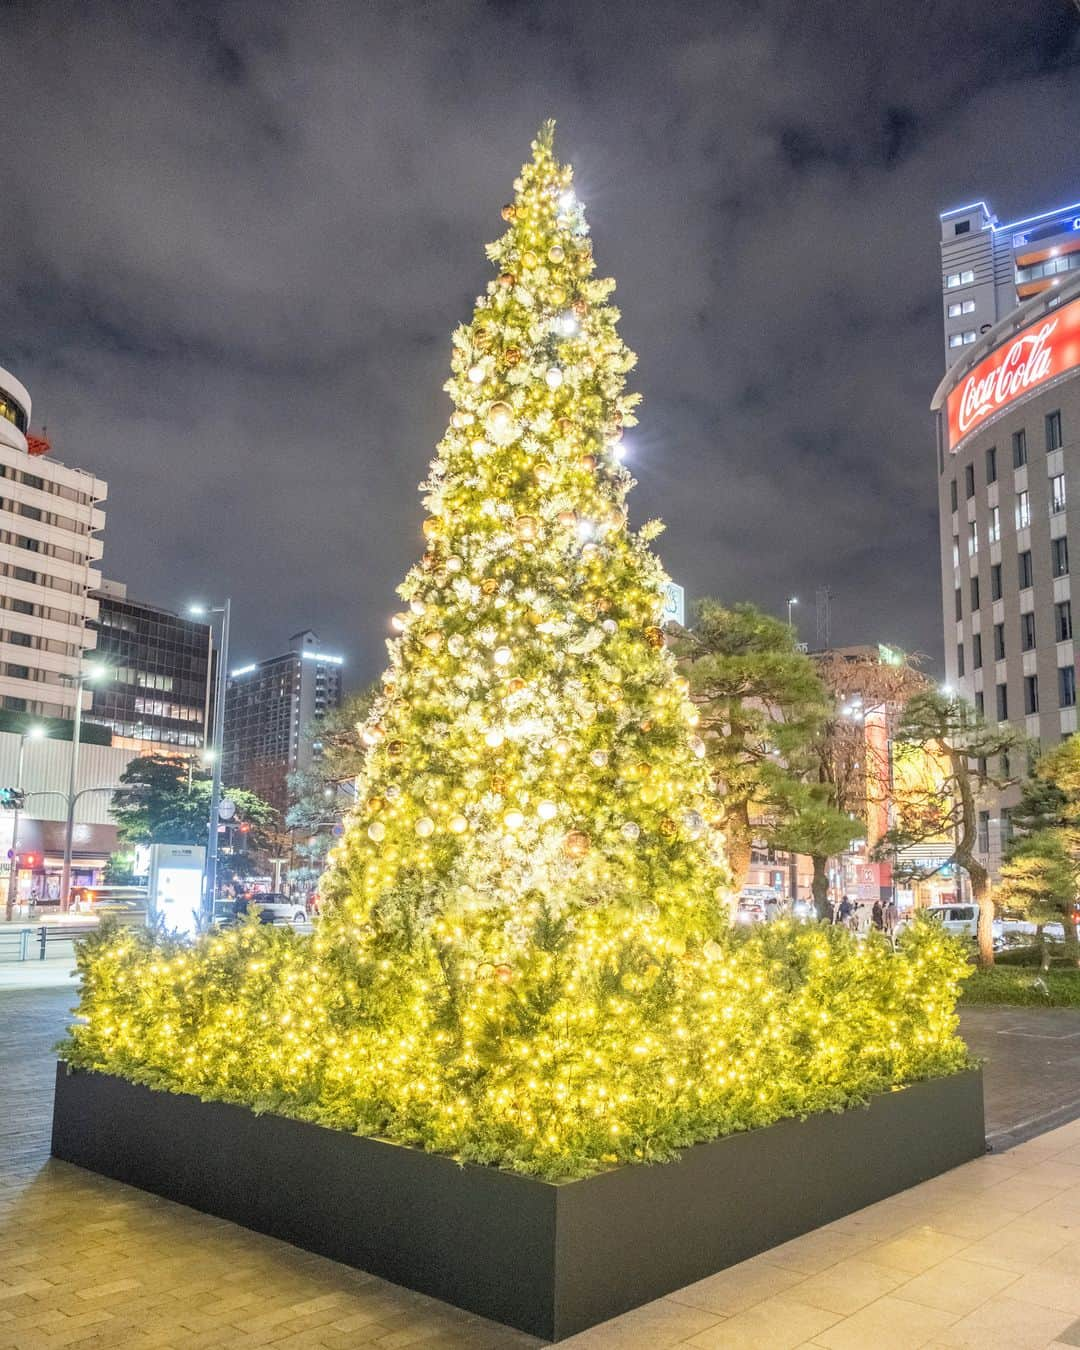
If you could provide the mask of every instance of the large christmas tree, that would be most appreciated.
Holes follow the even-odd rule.
[[[431,929],[451,952],[455,981],[469,989],[493,974],[512,982],[534,962],[537,922],[570,924],[576,935],[568,970],[586,966],[599,950],[650,960],[707,940],[716,932],[723,875],[718,839],[708,825],[710,791],[694,707],[665,647],[661,624],[665,575],[646,542],[653,531],[631,532],[624,499],[633,482],[622,464],[622,438],[638,396],[624,393],[624,376],[635,360],[617,335],[612,281],[594,279],[591,242],[569,169],[555,162],[550,123],[543,130],[503,212],[509,229],[487,252],[497,271],[471,321],[454,334],[451,422],[424,485],[426,553],[404,582],[382,694],[362,734],[371,751],[359,782],[359,806],[323,888],[333,904],[326,931],[367,923],[378,930]]]
[[[451,423],[424,486],[426,553],[404,582],[389,668],[362,737],[368,748],[356,808],[323,882],[324,914],[314,939],[253,924],[188,943],[124,930],[84,944],[81,1014],[66,1051],[71,1062],[175,1090],[236,1101],[548,1176],[578,1175],[609,1164],[667,1158],[687,1143],[799,1113],[840,1107],[898,1081],[949,1071],[965,1061],[952,1010],[963,959],[938,932],[919,933],[900,957],[884,942],[814,925],[775,924],[754,935],[734,935],[724,919],[725,874],[695,713],[660,630],[664,572],[647,545],[656,529],[628,530],[620,446],[636,400],[623,389],[633,359],[616,334],[611,281],[594,279],[591,246],[569,169],[556,163],[546,126],[503,212],[508,230],[488,251],[498,274],[454,341]]]

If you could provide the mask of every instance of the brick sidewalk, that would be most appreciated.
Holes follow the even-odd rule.
[[[526,1347],[539,1343],[337,1264],[47,1158],[52,1066],[51,1048],[71,999],[70,990],[38,990],[0,995],[0,1063],[7,1113],[0,1166],[0,1349],[49,1350],[53,1347],[200,1350],[211,1347],[478,1347]],[[1080,1346],[1080,1120],[999,1155],[988,1156],[563,1343],[574,1350],[664,1350],[677,1345],[723,1350],[812,1346],[841,1350],[890,1350],[924,1346],[1017,1347]]]

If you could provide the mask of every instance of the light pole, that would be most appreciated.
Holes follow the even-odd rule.
[[[24,754],[27,740],[41,739],[45,733],[44,727],[34,724],[21,732],[15,786],[18,794],[13,816],[10,869],[5,909],[5,918],[8,923],[12,920],[17,893],[18,853],[18,835],[19,815],[22,797],[22,790],[24,767]]]
[[[81,741],[82,699],[84,686],[103,677],[107,672],[105,666],[95,665],[79,671],[73,682],[76,694],[71,753],[69,760],[69,776],[67,798],[68,803],[63,864],[60,887],[61,912],[68,912],[70,898],[69,894],[73,852],[74,821],[77,798],[76,785],[78,762]]]
[[[216,894],[218,851],[218,820],[221,797],[223,756],[223,741],[231,611],[231,598],[227,598],[218,606],[190,605],[189,612],[194,616],[220,614],[220,641],[216,682],[212,745],[208,748],[206,757],[212,756],[212,775],[207,847],[204,878],[203,915],[204,922],[211,918]]]
[[[787,621],[789,629],[793,629],[793,607],[798,604],[798,596],[790,596],[787,600]]]

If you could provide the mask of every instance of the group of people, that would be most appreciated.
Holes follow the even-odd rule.
[[[832,923],[847,927],[856,932],[866,932],[871,928],[892,936],[899,920],[899,912],[893,900],[876,899],[870,907],[867,903],[852,899],[845,893],[833,906]]]

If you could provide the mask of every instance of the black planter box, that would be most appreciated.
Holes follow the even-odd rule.
[[[968,1071],[877,1096],[866,1108],[790,1121],[690,1147],[674,1164],[622,1167],[590,1178],[554,1184],[281,1117],[256,1115],[242,1107],[150,1090],[119,1078],[69,1069],[61,1062],[57,1072],[52,1142],[53,1156],[327,1256],[546,1339],[562,1339],[980,1155],[985,1147],[981,1072]]]

